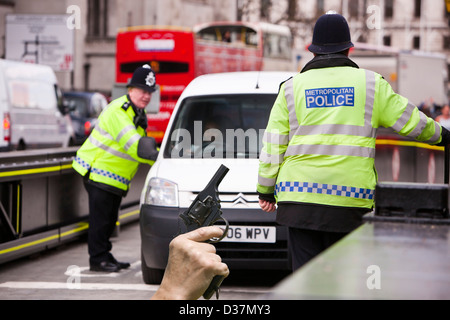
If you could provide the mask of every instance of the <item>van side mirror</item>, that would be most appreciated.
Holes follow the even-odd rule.
[[[66,99],[63,99],[62,102],[62,106],[64,110],[66,110],[67,113],[75,111],[77,109],[77,105],[76,105],[75,101]]]
[[[62,115],[64,115],[68,114],[69,110],[67,103],[63,97],[63,95],[60,89],[57,84],[54,84],[55,93],[57,101],[57,106]]]

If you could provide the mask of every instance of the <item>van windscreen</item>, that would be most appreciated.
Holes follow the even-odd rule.
[[[167,158],[258,158],[262,145],[263,134],[267,124],[271,109],[276,98],[276,94],[245,94],[239,95],[203,96],[187,98],[182,103],[176,115],[168,136],[168,141],[163,155]]]

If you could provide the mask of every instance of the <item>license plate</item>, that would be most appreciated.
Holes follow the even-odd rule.
[[[222,241],[227,242],[239,242],[262,243],[276,243],[276,227],[256,226],[242,226],[230,225],[228,232],[226,236]]]

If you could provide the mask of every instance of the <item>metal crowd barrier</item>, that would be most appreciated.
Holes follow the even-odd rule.
[[[54,247],[85,234],[88,228],[88,197],[83,184],[82,177],[72,169],[71,164],[78,147],[60,149],[46,149],[0,153],[0,263],[2,263]],[[118,224],[123,224],[137,220],[139,216],[139,198],[149,167],[142,164],[132,183],[131,188],[127,195],[122,201]]]

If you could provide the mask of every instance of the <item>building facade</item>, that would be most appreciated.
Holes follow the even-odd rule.
[[[58,0],[0,0],[0,36],[2,40],[0,46],[0,57],[5,57],[6,50],[5,33],[6,28],[4,23],[7,14],[62,14],[75,15],[73,19],[80,19],[75,27],[74,62],[73,72],[56,72],[61,87],[66,90],[98,91],[109,95],[115,81],[115,68],[116,36],[117,30],[124,27],[144,25],[171,25],[191,27],[199,23],[220,20],[236,20],[236,1],[208,0]]]
[[[213,0],[32,0],[0,0],[0,57],[5,57],[6,48],[5,33],[5,18],[7,14],[75,14],[78,22],[75,29],[74,68],[72,72],[57,72],[58,80],[64,90],[98,91],[109,94],[114,83],[115,75],[115,39],[118,28],[141,25],[171,25],[191,27],[198,23],[223,20],[263,21],[290,26],[294,39],[294,49],[299,52],[304,50],[311,40],[315,20],[322,14],[330,10],[342,13],[349,21],[353,41],[367,43],[376,46],[386,46],[406,50],[420,50],[450,54],[450,43],[449,14],[446,9],[445,0]],[[75,7],[79,9],[78,13],[67,9]]]

